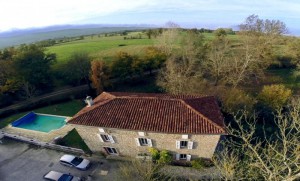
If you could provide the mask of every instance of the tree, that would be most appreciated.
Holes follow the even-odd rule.
[[[226,30],[222,28],[219,28],[214,31],[215,36],[219,37],[220,38],[225,37],[227,34]]]
[[[166,59],[166,55],[159,49],[155,47],[147,47],[145,51],[145,58],[143,59],[144,65],[144,69],[145,71],[149,71],[150,75],[152,74],[152,70],[160,68],[163,63],[164,63]]]
[[[240,37],[241,43],[240,47],[233,49],[233,55],[232,60],[228,66],[231,67],[226,81],[231,84],[235,87],[242,82],[253,79],[257,81],[263,76],[263,72],[270,64],[273,57],[273,51],[272,47],[281,35],[287,31],[284,23],[278,20],[265,20],[259,19],[258,15],[252,15],[247,17],[245,23],[240,25],[240,31],[238,35]]]
[[[87,53],[83,52],[76,52],[72,53],[69,59],[66,64],[62,66],[63,75],[65,80],[71,84],[74,85],[80,85],[82,81],[89,85],[90,88],[89,74],[91,66],[91,59]]]
[[[287,53],[290,57],[291,56],[293,64],[295,64],[299,69],[300,65],[300,40],[297,38],[290,40],[289,41],[287,45],[287,50],[286,55]]]
[[[131,161],[127,163],[120,164],[119,169],[120,167],[121,176],[121,180],[131,181],[132,180],[140,180],[147,181],[160,180],[164,180],[165,177],[161,169],[162,167],[162,165],[161,164],[157,164],[150,161],[147,161],[134,159],[134,160]]]
[[[90,79],[92,82],[92,87],[96,89],[97,94],[100,94],[108,84],[109,74],[109,69],[107,65],[106,65],[104,61],[95,60],[91,62],[91,75]]]
[[[117,77],[124,80],[128,78],[132,78],[134,74],[137,74],[143,71],[143,67],[139,64],[141,63],[137,56],[133,56],[131,55],[126,52],[118,52],[114,60],[111,65],[112,76]]]
[[[34,45],[22,46],[18,49],[18,53],[14,56],[13,61],[13,65],[17,73],[16,75],[20,81],[21,82],[26,82],[37,89],[41,89],[51,87],[52,83],[52,78],[50,72],[50,66],[56,59],[56,55],[51,53],[45,54],[43,48],[33,44]]]
[[[154,33],[154,30],[150,29],[148,29],[147,31],[146,29],[146,34],[148,38],[148,39],[152,39],[151,38]]]
[[[181,38],[178,34],[178,37],[173,37],[176,39],[181,39],[179,46],[176,50],[176,52],[166,59],[165,65],[160,72],[158,76],[157,83],[160,86],[165,90],[170,93],[175,94],[190,93],[190,94],[202,92],[204,89],[204,84],[206,84],[206,80],[203,76],[202,64],[206,58],[206,54],[203,36],[200,34],[191,31]]]
[[[256,133],[257,131],[255,115],[249,116],[246,112],[242,112],[234,117],[234,122],[228,126],[227,132],[233,138],[227,139],[224,143],[225,149],[214,157],[215,166],[219,169],[224,180],[283,180],[288,181],[299,180],[300,176],[300,167],[298,163],[300,162],[300,148],[299,144],[300,130],[300,99],[293,99],[289,105],[287,111],[278,110],[275,119],[276,124],[273,127],[272,134],[266,134],[262,137],[257,137]]]
[[[178,24],[171,22],[167,22],[166,25],[167,29],[161,33],[160,37],[158,39],[158,48],[162,50],[162,52],[168,56],[170,56],[175,46],[179,36],[179,28],[180,28]]]
[[[292,95],[292,91],[281,84],[277,85],[268,85],[264,86],[262,90],[258,96],[258,98],[264,105],[268,106],[274,110],[281,108],[286,104],[288,100],[291,96]]]
[[[216,86],[218,85],[220,81],[223,81],[225,84],[227,79],[226,77],[231,73],[232,66],[231,68],[230,66],[232,59],[232,55],[231,44],[229,40],[227,39],[226,34],[216,34],[214,40],[211,41],[208,46],[208,54],[203,67],[204,68],[207,75],[214,81],[214,85]]]

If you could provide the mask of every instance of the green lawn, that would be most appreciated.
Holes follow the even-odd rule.
[[[132,32],[125,36],[118,36],[120,35],[106,37],[102,36],[100,37],[96,36],[90,37],[92,36],[85,36],[83,40],[74,41],[60,44],[53,46],[47,48],[47,52],[56,53],[57,57],[57,62],[54,67],[58,66],[62,63],[66,62],[72,53],[80,51],[89,53],[93,57],[101,57],[105,60],[111,60],[112,57],[115,56],[116,52],[123,51],[127,52],[131,54],[139,55],[143,54],[143,49],[149,46],[157,44],[158,40],[157,38],[148,39],[145,35],[140,32],[133,32]],[[214,38],[214,33],[203,33],[203,34],[208,42]],[[139,33],[143,34],[142,35],[142,39],[128,39],[124,40],[124,37],[137,37]],[[234,41],[238,41],[238,37],[235,35],[228,35],[228,38]]]
[[[56,104],[48,106],[30,110],[38,113],[51,114],[65,116],[72,116],[74,115],[86,105],[80,100],[72,100],[72,101]],[[5,118],[0,118],[0,128],[2,128],[6,126],[12,122],[28,113],[29,111],[25,112],[23,112],[15,114]]]
[[[47,48],[47,52],[52,53],[56,53],[57,57],[57,64],[63,63],[68,60],[68,59],[72,53],[80,51],[89,53],[92,56],[109,57],[114,56],[116,52],[121,51],[125,51],[134,54],[140,53],[143,48],[149,46],[154,45],[156,40],[152,39],[147,39],[144,35],[143,39],[130,39],[124,40],[124,36],[120,36],[102,37],[94,36],[92,39],[90,36],[86,36],[83,40],[76,41],[65,43],[60,44]],[[134,34],[125,36],[127,37],[134,36]]]
[[[61,144],[61,145],[70,147],[82,149],[85,153],[91,154],[92,153],[88,146],[85,143],[80,136],[76,130],[77,129],[75,129],[71,130],[65,137],[63,137]]]

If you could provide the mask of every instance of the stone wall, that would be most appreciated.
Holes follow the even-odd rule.
[[[188,154],[192,156],[192,158],[202,157],[205,158],[211,158],[213,155],[220,138],[220,135],[189,135],[188,139],[183,139],[181,134],[170,134],[149,132],[145,132],[145,136],[139,136],[138,131],[103,128],[106,133],[100,133],[99,129],[98,127],[94,127],[77,125],[73,125],[81,136],[85,142],[93,152],[105,152],[104,147],[112,147],[116,148],[120,156],[125,156],[136,157],[140,153],[148,153],[149,146],[138,146],[136,142],[135,138],[142,138],[142,137],[151,139],[153,147],[160,150],[165,149],[171,152],[174,156],[175,159],[175,153],[184,154]],[[176,140],[180,141],[181,140],[193,141],[193,149],[176,149]],[[115,143],[107,142],[101,142],[97,134],[103,134],[111,135]]]

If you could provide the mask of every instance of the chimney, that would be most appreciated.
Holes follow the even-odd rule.
[[[87,96],[85,100],[85,103],[87,103],[87,107],[91,107],[93,104],[94,103],[93,100],[91,96]]]

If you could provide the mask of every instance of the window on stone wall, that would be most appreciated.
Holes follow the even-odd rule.
[[[189,154],[176,154],[176,160],[182,160],[191,161],[191,155]]]
[[[104,147],[104,148],[108,154],[113,155],[117,155],[118,153],[116,149],[112,147]]]
[[[148,146],[152,147],[152,140],[147,138],[135,138],[137,145],[138,146]]]
[[[176,148],[179,149],[187,149],[185,148],[189,149],[193,149],[193,141],[179,140],[181,141],[176,141]]]
[[[180,148],[187,148],[188,144],[188,141],[180,141]]]
[[[101,142],[106,142],[115,143],[115,141],[112,135],[104,134],[97,134],[97,135]]]

